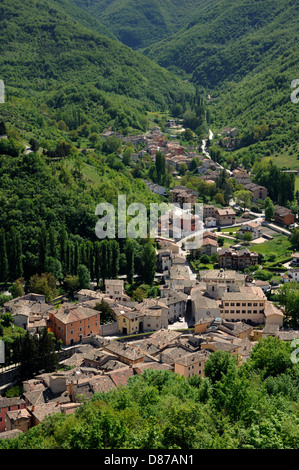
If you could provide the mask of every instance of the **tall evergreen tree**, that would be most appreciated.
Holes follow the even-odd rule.
[[[0,231],[0,282],[6,282],[8,279],[9,274],[8,261],[7,253],[6,238],[5,232],[4,228],[1,228]]]
[[[157,260],[155,248],[153,246],[150,242],[147,242],[144,246],[143,251],[141,276],[144,283],[150,285],[150,287],[153,283],[156,271],[156,266]]]
[[[39,273],[41,273],[45,271],[45,262],[47,255],[48,251],[47,248],[48,242],[47,235],[47,231],[45,226],[44,226],[40,228],[39,241]]]
[[[73,263],[74,261],[73,270],[74,274],[76,275],[78,271],[78,267],[80,263],[80,257],[79,246],[79,242],[77,241],[75,241],[74,246],[74,254]]]
[[[62,265],[63,273],[64,274],[68,273],[67,272],[67,239],[68,241],[67,233],[65,229],[66,228],[61,228],[59,235],[60,255],[60,261]]]
[[[129,284],[132,284],[133,282],[134,270],[135,258],[133,242],[130,239],[127,243],[125,252],[126,256],[126,270],[127,280]]]
[[[37,371],[39,362],[38,353],[38,339],[36,335],[32,335],[27,331],[25,335],[22,340],[21,346],[20,371],[20,376],[22,380],[31,379]]]
[[[111,251],[109,241],[105,239],[101,243],[101,261],[102,273],[101,271],[102,278],[102,282],[105,283],[105,279],[107,279],[111,278]]]
[[[101,273],[101,243],[97,241],[96,241],[94,245],[94,276],[97,283],[98,284],[100,279]]]
[[[112,240],[110,243],[111,253],[111,276],[114,280],[115,279],[118,277],[119,270],[120,250],[118,242],[116,240]]]
[[[58,360],[57,355],[55,351],[55,338],[53,334],[48,332],[46,328],[44,328],[38,340],[38,367],[37,365],[38,370],[43,370],[46,372],[52,372],[56,369],[58,364]]]
[[[11,227],[9,234],[9,240],[8,261],[10,273],[10,280],[14,281],[22,276],[23,272],[22,250],[22,246],[20,234],[15,227]]]
[[[53,227],[51,226],[48,231],[48,256],[54,258],[58,257],[57,256],[57,240],[56,233]]]

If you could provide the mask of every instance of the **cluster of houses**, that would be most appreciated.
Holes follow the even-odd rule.
[[[181,294],[176,298],[173,291],[175,305],[183,304],[180,311],[183,313],[188,296],[192,299],[192,310],[196,318],[193,331],[176,331],[168,329],[167,324],[151,334],[133,338],[130,342],[101,336],[94,333],[73,347],[72,355],[60,363],[61,370],[50,373],[42,373],[23,383],[23,391],[19,397],[12,398],[0,397],[0,438],[5,439],[26,432],[43,421],[45,417],[57,413],[73,413],[81,404],[83,400],[90,399],[97,392],[108,392],[118,387],[127,385],[130,378],[150,369],[174,372],[187,378],[194,375],[204,376],[205,364],[211,353],[218,351],[225,351],[234,356],[242,363],[249,358],[252,347],[261,337],[276,336],[285,341],[291,341],[297,332],[280,329],[281,314],[274,306],[267,302],[257,287],[245,286],[245,279],[232,272],[219,271],[203,275],[200,283],[185,286],[181,285],[181,293],[186,290],[191,295]],[[118,310],[117,323],[121,331],[133,332],[136,321],[140,322],[139,313],[143,308],[130,313]],[[161,308],[168,309],[163,302],[170,296],[166,295],[159,301],[148,304],[146,308],[154,307],[159,322]],[[70,318],[73,327],[81,325],[86,316],[76,318],[74,311]],[[250,317],[265,324],[262,329],[247,321]],[[84,305],[84,298],[95,294],[80,291]],[[125,310],[125,301],[118,305]],[[64,329],[68,323],[62,322]],[[213,296],[206,295],[209,291]]]
[[[147,298],[140,302],[133,301],[126,293],[123,279],[105,280],[105,292],[89,289],[77,291],[75,303],[66,300],[60,305],[47,304],[43,295],[29,294],[4,303],[3,312],[12,312],[14,324],[37,334],[45,327],[63,342],[63,352],[69,353],[60,360],[61,371],[50,374],[41,374],[23,383],[23,391],[20,397],[12,398],[0,397],[0,438],[6,438],[29,429],[38,424],[48,415],[55,413],[70,413],[75,411],[82,402],[82,396],[88,399],[98,392],[107,392],[122,385],[126,385],[131,376],[143,373],[146,369],[167,370],[188,377],[195,375],[204,376],[204,367],[209,355],[215,351],[227,351],[238,358],[241,363],[246,361],[254,344],[259,338],[272,334],[287,340],[293,339],[294,331],[283,330],[283,312],[267,299],[263,287],[244,274],[232,269],[202,270],[198,279],[191,271],[185,257],[176,243],[161,237],[157,240],[157,274],[162,281],[159,298]],[[108,324],[101,324],[101,302],[109,306],[113,318]],[[207,233],[206,240],[213,244],[216,235]]]
[[[60,359],[61,370],[50,374],[41,374],[23,383],[23,391],[20,397],[12,398],[0,397],[0,438],[7,438],[36,426],[48,415],[55,413],[72,413],[81,405],[83,397],[88,399],[98,392],[107,392],[128,383],[130,377],[143,373],[146,369],[165,370],[177,373],[187,378],[193,375],[204,376],[204,368],[209,355],[215,351],[226,351],[237,357],[241,363],[247,360],[254,345],[259,338],[271,335],[290,342],[299,332],[283,330],[283,312],[266,298],[269,284],[262,281],[253,281],[243,270],[258,263],[258,253],[237,247],[221,249],[218,243],[218,235],[208,228],[233,226],[236,222],[236,213],[232,207],[218,207],[214,205],[203,205],[204,232],[200,252],[209,256],[218,253],[220,269],[202,270],[197,277],[191,270],[185,253],[175,241],[160,235],[157,239],[157,266],[156,279],[160,279],[160,296],[156,298],[147,298],[139,302],[134,301],[126,294],[124,279],[106,279],[104,292],[92,288],[78,291],[72,303],[66,298],[58,305],[46,303],[43,295],[30,293],[5,303],[1,311],[12,313],[14,325],[38,334],[45,328],[62,342],[64,355]],[[159,128],[155,127],[150,134],[134,137],[134,144],[143,143],[145,147],[141,152],[149,154],[154,161],[158,150],[164,153],[167,161],[177,171],[182,161],[188,166],[195,155],[187,152],[176,140],[167,141]],[[195,190],[181,186],[173,187],[170,196],[163,187],[147,181],[147,186],[154,192],[169,198],[181,208],[186,204],[195,205],[199,194]],[[249,174],[244,169],[238,169],[230,174],[252,194],[252,202],[268,197],[267,189],[251,182]],[[220,171],[217,165],[209,159],[202,157],[198,172],[205,181],[214,182]],[[237,230],[242,240],[247,232],[256,240],[261,237],[261,226],[255,222],[247,221]],[[299,279],[299,253],[294,252],[290,269],[281,282],[288,282]],[[275,220],[282,225],[290,225],[294,219],[289,209],[277,206],[275,210]],[[227,146],[234,145],[238,133],[236,129],[227,129],[221,145]],[[189,230],[197,230],[199,220],[191,213]],[[102,318],[103,305],[108,306],[111,317],[105,324]],[[167,126],[171,132],[176,126],[176,122],[169,122]]]
[[[134,136],[123,136],[112,131],[107,131],[103,136],[117,135],[125,142],[132,142],[134,146],[142,143],[142,149],[137,152],[132,154],[132,161],[136,163],[139,159],[148,154],[154,163],[158,151],[164,154],[167,166],[172,169],[172,174],[179,180],[179,172],[181,164],[185,164],[188,170],[190,170],[192,160],[196,157],[198,163],[197,172],[199,178],[208,183],[214,184],[218,178],[223,169],[220,164],[205,155],[200,154],[193,149],[182,146],[177,138],[180,133],[184,131],[181,124],[171,119],[166,124],[167,131],[170,132],[175,130],[175,134],[170,135],[170,139],[167,139],[158,125],[154,127],[144,135]],[[252,182],[250,174],[243,168],[237,168],[232,171],[226,170],[230,178],[235,179],[237,183],[243,185],[244,189],[251,193],[251,202],[255,203],[259,201],[264,201],[268,196],[268,189],[261,185]],[[148,188],[154,193],[169,199],[174,202],[195,204],[197,198],[195,190],[191,195],[191,189],[178,186],[169,191],[164,187],[149,181],[144,181]],[[232,208],[215,208],[212,206],[206,206],[206,227],[213,227],[234,224],[235,216],[234,212]],[[275,207],[274,222],[280,225],[287,227],[292,226],[295,222],[295,215],[287,208],[278,205]],[[234,148],[238,142],[238,137],[239,131],[235,128],[227,127],[222,130],[221,138],[219,142],[220,146],[230,149]]]

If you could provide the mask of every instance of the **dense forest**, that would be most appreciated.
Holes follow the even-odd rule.
[[[243,147],[254,145],[254,149],[265,156],[276,152],[298,140],[298,106],[294,106],[290,99],[291,91],[291,83],[297,76],[298,52],[297,32],[298,16],[298,5],[294,0],[249,2],[245,0],[241,0],[232,3],[226,0],[215,2],[207,2],[200,8],[200,12],[189,25],[170,37],[147,48],[143,52],[161,65],[189,77],[194,82],[204,87],[211,96],[209,108],[211,115],[211,128],[218,133],[225,126],[238,127],[244,134]],[[252,138],[256,126],[270,126],[270,130],[256,139]],[[281,118],[281,125],[271,125]]]
[[[5,122],[9,123],[30,138],[34,132],[47,138],[78,130],[86,123],[96,132],[103,132],[108,126],[126,133],[133,131],[145,131],[147,122],[146,111],[164,111],[184,97],[190,97],[193,93],[193,86],[158,66],[147,58],[105,35],[106,28],[97,32],[93,29],[88,29],[78,22],[78,12],[75,6],[71,17],[72,6],[66,1],[47,0],[42,2],[24,1],[16,0],[12,2],[4,0],[0,6],[0,69],[1,79],[5,82],[6,103],[1,106],[1,113]],[[87,22],[83,13],[83,25]]]
[[[107,393],[97,393],[87,402],[81,396],[82,406],[73,414],[56,414],[46,418],[42,423],[17,438],[6,440],[0,440],[0,448],[5,449],[265,449],[296,449],[299,445],[298,437],[299,433],[298,403],[299,369],[291,360],[291,345],[271,336],[258,342],[253,349],[249,360],[238,367],[235,358],[224,352],[220,351],[211,354],[205,365],[205,379],[195,375],[187,379],[169,371],[146,370],[143,374],[131,377],[127,386],[121,386]]]
[[[148,46],[167,37],[188,25],[197,16],[197,12],[204,8],[206,2],[202,0],[152,0],[150,3],[145,0],[82,0],[71,0],[72,3],[80,7],[107,26],[115,35],[120,41],[134,49],[140,49]],[[209,2],[215,4],[215,0]]]
[[[113,154],[108,156],[91,153],[86,156],[79,153],[76,148],[70,149],[70,155],[54,159],[43,154],[32,152],[26,155],[18,152],[19,141],[8,139],[15,153],[1,156],[0,177],[0,198],[2,202],[0,212],[1,237],[0,282],[12,282],[19,278],[27,280],[35,274],[51,272],[59,282],[69,275],[77,275],[79,266],[83,264],[89,271],[90,277],[98,282],[110,278],[115,278],[119,274],[127,274],[132,283],[132,270],[140,274],[143,280],[147,283],[147,269],[144,265],[146,245],[152,241],[123,239],[101,240],[96,237],[95,229],[98,218],[95,214],[96,206],[102,202],[109,202],[115,206],[117,215],[118,195],[127,195],[127,205],[137,201],[144,204],[148,209],[151,202],[159,202],[160,198],[148,190],[142,180],[134,178],[131,167],[127,168],[115,157],[124,170],[120,173],[117,169],[113,169]]]

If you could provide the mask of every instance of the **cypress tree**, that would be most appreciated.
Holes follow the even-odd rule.
[[[94,245],[94,276],[96,280],[97,284],[99,284],[100,277],[101,273],[101,246],[100,242],[96,241]]]
[[[55,231],[53,227],[49,227],[48,236],[48,256],[54,258],[58,257],[57,256],[57,239]]]
[[[112,279],[116,279],[118,276],[119,270],[120,250],[118,242],[116,240],[112,240],[110,243],[111,255],[111,275]]]
[[[22,251],[22,247],[21,238],[19,233],[15,227],[11,227],[9,234],[9,240],[8,261],[10,273],[10,280],[14,281],[22,276],[23,272]]]
[[[73,265],[73,273],[76,275],[78,272],[78,267],[80,263],[80,259],[79,244],[77,240],[74,244],[74,248]]]
[[[67,272],[67,239],[68,239],[66,230],[64,229],[66,228],[62,228],[60,231],[59,235],[60,253],[59,258],[60,256],[60,261],[62,265],[63,274],[65,275]]]
[[[45,268],[45,262],[47,255],[47,247],[48,243],[47,236],[47,231],[45,226],[44,226],[40,229],[39,240],[39,273],[40,273],[44,272]]]
[[[0,282],[6,282],[8,279],[9,274],[8,261],[7,253],[6,238],[5,232],[4,228],[1,228],[0,231]]]
[[[129,240],[127,243],[125,252],[126,256],[126,270],[127,280],[129,284],[132,284],[133,282],[134,270],[135,256],[133,243]]]

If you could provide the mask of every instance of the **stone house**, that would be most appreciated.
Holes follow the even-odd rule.
[[[290,209],[286,208],[282,206],[275,206],[274,221],[282,225],[287,226],[288,226],[295,223],[295,216]]]
[[[252,239],[254,240],[259,238],[263,235],[261,233],[262,229],[262,226],[261,228],[260,224],[253,222],[247,222],[249,223],[244,223],[238,231],[237,233],[239,233],[241,237],[242,240],[243,238],[245,233],[251,233],[252,235]]]
[[[17,397],[10,398],[4,397],[0,397],[0,432],[1,432],[5,431],[6,427],[6,413],[12,411],[18,411],[26,408],[26,403],[24,399]]]
[[[219,260],[219,264],[220,268],[235,269],[244,269],[258,264],[258,256],[257,252],[252,252],[248,249],[242,250],[233,250],[228,248],[226,249],[218,251]]]
[[[190,377],[195,375],[199,376],[204,377],[204,370],[205,364],[208,358],[210,353],[207,351],[198,351],[193,353],[189,353],[180,358],[176,359],[174,363],[174,372],[185,377],[186,379]]]
[[[84,338],[94,335],[100,335],[100,312],[96,310],[83,306],[85,305],[64,306],[62,305],[58,310],[54,309],[49,312],[49,316],[48,325],[49,329],[54,335],[56,339],[61,339],[64,345],[67,346],[78,343]]]
[[[255,202],[259,200],[259,199],[264,200],[268,197],[268,191],[265,187],[251,182],[251,183],[244,185],[245,190],[250,191],[252,194],[252,202]]]

